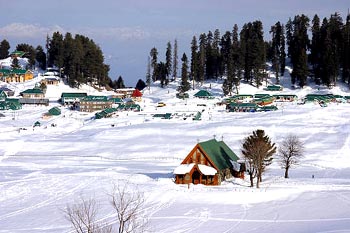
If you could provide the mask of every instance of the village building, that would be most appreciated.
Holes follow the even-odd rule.
[[[28,81],[33,79],[34,75],[34,74],[31,70],[19,69],[11,69],[13,70],[7,69],[0,69],[0,80],[1,80],[8,83],[15,82],[23,82]]]
[[[24,51],[20,51],[16,50],[12,52],[11,52],[10,56],[12,57],[10,58],[22,58],[25,54],[25,52]]]
[[[277,94],[272,96],[275,98],[275,101],[280,102],[292,102],[297,100],[299,98],[295,95],[291,94]]]
[[[246,103],[232,102],[226,105],[226,110],[230,112],[254,112],[258,110],[259,106],[255,103]]]
[[[213,99],[214,97],[209,91],[205,90],[202,90],[198,91],[195,95],[194,93],[194,97],[205,99]]]
[[[0,90],[0,102],[2,102],[6,100],[7,98],[7,94],[2,90]]]
[[[63,92],[61,95],[61,99],[60,100],[62,105],[69,105],[73,104],[78,103],[84,98],[87,96],[87,93],[67,93]]]
[[[100,111],[108,108],[112,108],[113,101],[109,100],[107,96],[86,96],[80,100],[79,107],[80,111],[85,112],[89,112]]]
[[[0,87],[0,91],[4,91],[6,93],[7,97],[15,96],[14,95],[14,91],[6,87]]]
[[[28,89],[20,93],[23,98],[20,98],[19,100],[21,104],[40,105],[44,105],[48,106],[49,104],[49,99],[45,98],[45,93],[39,88],[34,88],[32,89]]]
[[[132,94],[131,97],[134,101],[140,102],[142,99],[142,92],[140,90],[136,89],[135,89]]]
[[[245,169],[244,164],[239,163],[239,159],[235,153],[222,141],[218,141],[215,139],[214,139],[198,143],[195,146],[181,163],[174,171],[175,179],[175,184],[191,184],[189,183],[208,185],[219,185],[226,179],[233,177],[243,178]]]
[[[17,110],[22,109],[22,105],[19,101],[19,99],[6,98],[6,100],[5,101],[1,101],[0,104],[0,110]]]
[[[282,91],[283,89],[283,87],[279,85],[268,85],[265,89],[265,90],[270,91]]]
[[[133,93],[135,90],[135,88],[118,88],[120,89],[116,89],[115,92],[121,96],[117,96],[119,97],[124,98],[131,98]]]
[[[42,83],[46,85],[56,85],[56,86],[60,83],[60,79],[57,77],[45,77],[45,78],[41,80],[41,84]]]

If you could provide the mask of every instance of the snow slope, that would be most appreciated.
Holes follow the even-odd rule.
[[[66,85],[50,86],[47,93],[50,97],[50,107],[34,107],[25,106],[19,112],[1,111],[6,116],[0,119],[0,233],[47,232],[71,232],[72,228],[64,216],[64,209],[67,205],[78,202],[80,196],[95,199],[100,205],[99,219],[115,225],[116,216],[109,204],[107,194],[114,185],[127,180],[144,193],[146,199],[144,211],[149,221],[149,231],[154,232],[326,232],[350,232],[350,120],[348,116],[350,104],[330,104],[325,109],[311,102],[301,106],[294,103],[278,104],[279,110],[274,112],[240,113],[227,113],[222,106],[215,105],[221,98],[221,83],[214,82],[203,84],[217,97],[212,100],[199,100],[192,97],[199,89],[189,91],[190,100],[175,99],[176,85],[172,84],[164,89],[154,86],[149,90],[145,90],[140,112],[121,112],[115,118],[92,120],[93,114],[74,112],[62,107],[62,115],[46,120],[40,118],[51,107],[59,105],[56,101],[62,92],[70,89]],[[249,188],[249,180],[232,179],[217,187],[174,185],[172,172],[198,141],[204,141],[212,138],[223,139],[239,157],[242,139],[256,129],[264,129],[277,145],[287,133],[295,133],[305,142],[306,150],[301,165],[290,171],[291,179],[283,179],[283,171],[275,161],[263,177],[260,189]],[[288,89],[288,75],[281,81],[286,87],[282,93],[294,93],[301,96],[318,89],[309,88],[293,90]],[[240,89],[241,94],[263,92],[263,88],[257,89],[243,83]],[[153,118],[152,113],[177,113],[177,117],[169,120]],[[336,94],[349,94],[340,86],[330,90],[321,88],[320,92],[330,91]],[[190,116],[198,111],[203,111],[202,121],[192,121]],[[41,127],[31,127],[37,119],[42,123]],[[166,102],[166,107],[156,107],[159,101]],[[16,88],[20,89],[30,84],[18,84]],[[95,93],[92,89],[86,88],[87,93]],[[51,127],[52,122],[58,126]]]

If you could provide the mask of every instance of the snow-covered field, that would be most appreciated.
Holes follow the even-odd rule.
[[[99,219],[114,225],[116,216],[108,202],[108,194],[114,185],[127,180],[145,194],[145,210],[151,232],[332,232],[350,232],[350,104],[331,103],[325,108],[311,102],[301,106],[294,103],[278,104],[279,110],[274,112],[240,113],[227,113],[222,106],[214,105],[220,100],[221,84],[213,82],[204,84],[216,95],[216,99],[207,101],[194,99],[193,94],[199,90],[190,90],[190,100],[175,99],[176,87],[172,85],[164,89],[155,86],[149,91],[145,89],[141,112],[121,112],[117,117],[92,121],[93,114],[73,112],[61,106],[62,114],[45,121],[40,116],[53,106],[58,106],[57,99],[62,91],[69,91],[68,86],[48,87],[49,107],[25,107],[17,112],[2,111],[5,117],[0,118],[0,233],[44,232],[71,232],[72,228],[64,216],[64,207],[78,201],[81,196],[95,199],[99,205]],[[306,145],[305,157],[300,165],[290,171],[290,179],[283,179],[283,171],[275,161],[263,177],[260,189],[249,188],[249,180],[232,179],[217,187],[174,185],[172,173],[198,141],[204,141],[215,137],[226,142],[239,157],[242,140],[255,129],[264,129],[277,145],[289,133],[297,134]],[[282,93],[293,93],[301,97],[308,93],[319,91],[308,87],[293,91],[286,88]],[[178,117],[169,120],[152,118],[153,113],[178,113]],[[251,94],[264,91],[242,83],[241,94]],[[189,117],[183,117],[204,109],[202,121],[194,121]],[[349,94],[345,88],[337,87],[332,90],[322,89],[318,92],[332,92],[336,94]],[[15,88],[19,90],[34,84],[35,80],[27,85],[20,84]],[[167,103],[165,107],[156,107],[159,100]],[[41,127],[32,127],[35,121],[41,121]],[[52,122],[58,126],[51,127]],[[207,106],[196,106],[203,103]],[[93,90],[86,89],[91,94]]]

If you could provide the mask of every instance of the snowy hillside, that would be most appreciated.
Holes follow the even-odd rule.
[[[65,84],[48,88],[47,93],[51,106],[25,106],[17,112],[1,111],[4,116],[0,120],[0,232],[22,233],[27,232],[71,232],[71,227],[62,210],[68,205],[77,202],[80,196],[96,199],[100,207],[99,219],[111,224],[117,223],[115,213],[109,204],[108,193],[114,185],[127,180],[145,194],[145,213],[148,218],[151,232],[297,232],[350,232],[350,134],[349,103],[330,103],[326,108],[312,102],[301,105],[294,103],[278,103],[279,110],[272,112],[238,113],[224,111],[226,107],[216,105],[222,98],[221,82],[214,81],[190,91],[188,101],[175,98],[177,84],[172,83],[163,89],[154,84],[149,91],[145,89],[140,112],[120,112],[116,117],[94,120],[93,113],[80,113],[60,106],[62,115],[45,120],[40,117],[53,106],[59,106],[56,101],[62,92],[71,91]],[[217,187],[198,185],[174,185],[172,172],[188,154],[198,141],[204,141],[215,137],[226,142],[239,157],[242,140],[255,129],[263,129],[278,145],[288,133],[297,134],[306,145],[305,157],[300,165],[290,171],[290,180],[283,179],[283,171],[275,161],[263,177],[260,189],[249,188],[249,180],[232,179]],[[349,95],[348,89],[338,86],[331,90],[323,88],[288,89],[291,85],[287,74],[281,81],[284,87],[283,93],[292,93],[302,97],[309,93],[329,93]],[[211,100],[199,100],[192,96],[201,88],[206,88],[214,94],[215,98]],[[242,82],[240,94],[267,93],[262,88],[258,89]],[[172,119],[167,120],[152,117],[156,113],[176,113]],[[203,110],[202,121],[193,121],[190,115]],[[19,91],[30,84],[14,84]],[[90,87],[84,87],[89,94],[98,93]],[[35,121],[41,121],[41,127],[32,127]],[[157,102],[164,102],[167,106],[157,107]],[[57,127],[50,127],[54,122]]]

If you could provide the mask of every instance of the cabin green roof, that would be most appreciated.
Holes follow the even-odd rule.
[[[91,95],[87,96],[82,99],[83,101],[92,102],[98,101],[99,102],[106,102],[108,101],[108,97],[106,96],[94,96]]]
[[[14,56],[22,57],[25,53],[26,52],[16,50],[12,52],[11,55],[11,56],[16,55]]]
[[[209,91],[205,90],[201,90],[199,91],[195,94],[193,95],[196,97],[208,98],[213,97],[211,93]]]
[[[57,107],[55,107],[51,108],[48,112],[49,112],[49,114],[56,116],[57,116],[61,114],[61,110]]]
[[[88,96],[87,95],[87,93],[62,93],[61,96],[63,98],[77,98],[81,97],[80,98]]]
[[[217,141],[216,139],[212,139],[204,142],[199,143],[199,145],[209,157],[211,160],[219,170],[221,170],[232,167],[231,160],[237,162],[239,159],[237,155],[222,141]]]
[[[34,89],[28,89],[20,93],[25,94],[43,94],[43,91],[41,89],[37,88],[32,88]]]
[[[258,105],[255,103],[240,103],[232,102],[231,104],[230,102],[230,107],[238,107],[253,108],[258,108]]]

